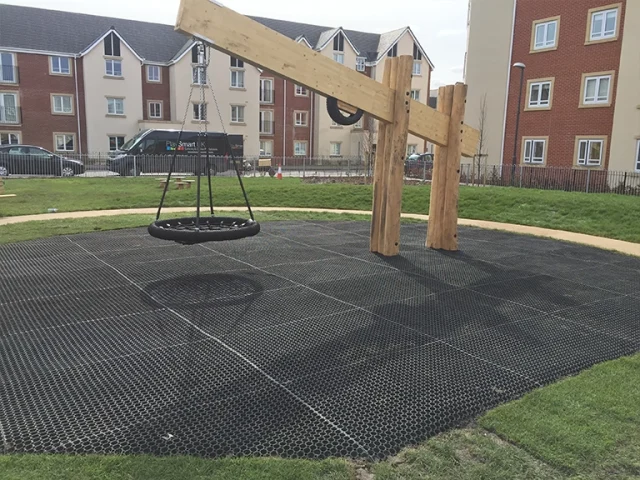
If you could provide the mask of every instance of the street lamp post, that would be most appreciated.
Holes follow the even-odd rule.
[[[517,163],[517,150],[518,144],[519,126],[521,110],[522,96],[524,77],[524,72],[526,67],[524,63],[518,62],[513,65],[514,68],[520,69],[520,84],[518,101],[516,122],[514,143],[514,147],[512,161],[512,168],[511,183],[514,183],[516,167]]]

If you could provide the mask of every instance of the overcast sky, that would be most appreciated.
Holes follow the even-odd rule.
[[[462,80],[462,71],[466,46],[466,21],[468,0],[395,0],[391,2],[376,0],[327,0],[306,2],[290,0],[220,0],[224,5],[244,14],[274,18],[335,27],[341,26],[349,29],[380,33],[407,26],[411,27],[436,67],[432,82],[432,88]],[[4,3],[124,18],[170,24],[175,23],[179,0],[0,0]],[[306,3],[310,7],[302,7]]]

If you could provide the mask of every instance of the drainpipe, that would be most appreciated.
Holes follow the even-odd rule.
[[[283,78],[283,113],[284,111],[283,120],[283,164],[285,164],[286,152],[286,136],[287,114],[288,116],[287,109],[287,80]]]
[[[74,56],[74,70],[75,86],[76,108],[77,125],[78,133],[78,151],[81,156],[82,154],[82,135],[81,131],[80,110],[78,82],[77,56]]]

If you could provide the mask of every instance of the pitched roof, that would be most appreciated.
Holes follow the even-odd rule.
[[[99,39],[112,28],[128,43],[138,56],[149,62],[169,63],[185,51],[191,39],[185,35],[175,31],[173,25],[168,25],[37,8],[0,4],[0,47],[21,50],[41,51],[72,55],[80,54]],[[339,28],[315,25],[261,17],[249,17],[254,20],[294,40],[299,40],[302,36],[312,46],[317,48],[339,30]],[[348,40],[368,62],[377,62],[392,44],[406,28],[383,34],[370,33],[351,30],[343,30]]]

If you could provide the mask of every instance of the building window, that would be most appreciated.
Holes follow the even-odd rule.
[[[560,17],[554,17],[556,18],[535,21],[533,24],[533,35],[531,49],[532,52],[544,50],[557,49],[557,43]]]
[[[306,156],[307,154],[307,142],[305,141],[295,141],[294,144],[294,155],[297,156]]]
[[[341,156],[341,147],[342,143],[340,142],[331,142],[330,145],[330,156]]]
[[[527,102],[527,109],[550,109],[552,103],[553,79],[543,79],[541,80],[530,80],[528,83],[528,89],[527,93],[528,97]]]
[[[273,117],[274,119],[274,112],[271,110],[264,110],[259,112],[259,133],[262,134],[271,135],[275,132],[273,128],[274,124]]]
[[[120,135],[116,135],[114,136],[109,136],[109,150],[112,151],[121,150],[121,149],[125,142],[125,136]]]
[[[336,52],[344,52],[344,36],[341,31],[334,37],[333,42],[333,51]]]
[[[334,61],[335,61],[341,64],[344,64],[344,54],[342,53],[334,53],[333,55]]]
[[[75,134],[55,134],[55,150],[59,152],[71,152],[75,151]]]
[[[415,144],[408,144],[407,147],[407,155],[412,155],[416,153],[417,151],[417,145]]]
[[[120,38],[113,32],[105,37],[104,42],[104,55],[108,56],[121,57],[120,42]]]
[[[363,57],[357,57],[356,60],[356,70],[360,72],[364,72],[366,69],[366,63],[365,65],[366,59]]]
[[[199,42],[198,42],[192,47],[191,51],[192,59],[191,64],[206,64],[206,48],[203,47],[200,52],[199,45],[203,45]]]
[[[207,73],[205,68],[201,67],[193,67],[192,70],[192,81],[194,85],[206,85],[207,83]]]
[[[52,95],[52,110],[54,114],[73,114],[73,97],[70,95]]]
[[[0,82],[5,83],[17,83],[17,71],[15,61],[15,57],[13,53],[0,52]]]
[[[107,76],[118,77],[122,77],[122,62],[119,60],[107,59],[106,61],[105,59],[106,73]]]
[[[207,117],[207,105],[204,103],[194,103],[193,106],[193,120],[198,121],[206,121]]]
[[[108,115],[124,115],[124,99],[120,98],[107,98],[108,108]]]
[[[421,76],[422,74],[421,75],[422,62],[420,61],[414,61],[413,66],[413,75],[416,76]]]
[[[163,115],[162,114],[162,102],[154,101],[152,101],[148,103],[148,115],[150,119],[162,119]]]
[[[147,68],[147,82],[154,82],[158,83],[161,82],[161,70],[160,66],[156,65],[148,65]]]
[[[273,140],[260,140],[260,156],[263,157],[271,157],[273,154]]]
[[[308,112],[304,111],[297,111],[299,112],[295,112],[294,119],[295,126],[304,127],[308,126]]]
[[[50,73],[58,75],[71,75],[70,59],[68,57],[52,56],[50,59]]]
[[[244,74],[245,74],[244,70],[232,70],[231,73],[231,87],[234,88],[244,88],[245,86],[245,79]]]
[[[613,73],[605,72],[608,74],[583,74],[582,95],[582,101],[581,106],[611,106],[611,88],[613,77]]]
[[[230,67],[233,68],[244,68],[244,61],[238,59],[234,57],[230,57]]]
[[[579,137],[575,140],[577,144],[576,149],[576,163],[578,166],[589,167],[599,167],[603,165],[604,154],[606,142],[606,139],[602,137]]]
[[[308,96],[308,91],[304,86],[296,85],[295,86],[295,96]]]
[[[541,165],[546,162],[546,146],[547,140],[540,138],[525,138],[523,141],[523,164]]]
[[[413,50],[413,56],[414,60],[421,61],[422,61],[423,58],[421,50],[418,46],[418,45],[414,43]]]
[[[235,105],[231,106],[231,123],[244,123],[245,121],[245,107],[243,106],[238,105]]]
[[[587,37],[587,43],[596,42],[615,40],[618,36],[618,19],[619,7],[613,8],[601,8],[591,9],[589,12],[589,17]]]
[[[413,89],[415,90],[411,90],[411,98],[414,100],[419,101],[420,99],[420,90],[418,89]]]
[[[637,143],[637,148],[635,166],[635,170],[639,172],[640,172],[640,140],[638,140]]]
[[[10,132],[0,132],[0,145],[20,144],[20,138],[18,133]]]
[[[387,56],[390,57],[397,57],[397,44],[396,44],[388,51]]]
[[[273,79],[260,79],[260,103],[268,104],[272,104],[274,101],[274,88],[273,83],[274,85]]]
[[[18,109],[17,102],[17,95],[12,93],[0,93],[0,123],[9,124],[15,124],[19,123]]]
[[[363,127],[363,123],[362,116],[353,126],[354,129],[362,129]]]

